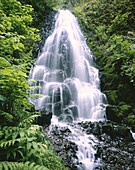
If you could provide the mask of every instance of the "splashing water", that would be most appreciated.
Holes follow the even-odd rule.
[[[39,55],[34,67],[31,71],[29,80],[32,89],[31,92],[31,101],[35,106],[36,110],[44,110],[47,112],[51,112],[60,120],[65,121],[78,121],[87,119],[98,120],[105,120],[105,111],[106,97],[100,90],[100,83],[98,75],[98,70],[94,67],[93,56],[80,29],[78,22],[75,16],[68,10],[59,10],[55,17],[56,17],[55,29],[51,35],[47,39],[41,53]],[[84,132],[82,133],[70,127],[73,134],[71,138],[78,146],[78,158],[83,164],[77,169],[92,169],[94,162],[94,155],[95,151],[92,146],[92,141],[90,145],[88,140],[95,141],[94,136],[92,137],[87,136]],[[83,141],[84,141],[85,139],[85,145]]]

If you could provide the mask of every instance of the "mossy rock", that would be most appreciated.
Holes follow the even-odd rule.
[[[108,119],[115,122],[121,123],[121,121],[127,122],[125,120],[127,119],[128,115],[130,115],[132,112],[132,107],[129,105],[127,105],[123,103],[123,104],[117,106],[111,105],[107,106],[106,111],[107,119]]]
[[[129,128],[128,127],[120,126],[116,126],[114,129],[115,136],[117,137],[121,137],[125,139],[126,140],[134,141],[133,140],[133,138]]]
[[[133,132],[135,132],[135,115],[128,115],[127,120],[126,118],[127,122],[126,123],[131,127]]]
[[[121,123],[122,118],[119,114],[118,116],[118,106],[114,106],[110,105],[106,107],[106,113],[107,119],[115,122]]]
[[[103,133],[105,133],[109,135],[113,138],[114,138],[114,128],[112,123],[107,123],[103,125],[102,130],[103,128]]]

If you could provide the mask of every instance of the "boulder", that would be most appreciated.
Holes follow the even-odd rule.
[[[114,126],[114,130],[115,136],[116,136],[124,138],[124,139],[129,141],[133,141],[133,138],[129,128],[128,127],[120,126],[116,126],[115,128]]]
[[[120,118],[117,114],[117,109],[116,111],[117,107],[117,106],[110,105],[106,107],[106,113],[107,119],[111,120],[112,121],[120,123],[121,121],[121,116]]]
[[[45,126],[45,125],[49,126],[51,124],[52,112],[50,112],[46,114],[44,113],[43,115],[42,113],[40,117],[39,115],[36,119],[36,123],[41,126]]]

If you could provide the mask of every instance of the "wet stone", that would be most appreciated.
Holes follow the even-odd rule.
[[[129,169],[134,169],[135,163],[135,142],[131,141],[130,138],[126,138],[125,136],[122,136],[117,133],[116,132],[112,139],[112,136],[109,131],[109,134],[107,128],[108,127],[114,134],[113,129],[115,132],[114,128],[122,127],[119,125],[117,125],[112,122],[90,122],[86,121],[88,122],[80,122],[76,124],[74,123],[69,123],[70,126],[75,128],[79,128],[79,126],[82,131],[89,132],[90,134],[94,134],[97,138],[99,143],[96,143],[95,148],[97,151],[95,155],[95,162],[99,157],[102,164],[94,168],[96,169],[107,170],[117,170],[115,169],[121,170],[121,169],[125,170]],[[51,125],[51,131],[48,132],[48,136],[50,140],[53,144],[58,155],[64,160],[65,164],[69,169],[70,170],[76,170],[80,169],[77,167],[81,166],[81,162],[78,161],[77,154],[78,147],[74,142],[70,141],[69,136],[73,136],[71,131],[67,126],[65,127],[60,127],[55,125],[53,128]]]

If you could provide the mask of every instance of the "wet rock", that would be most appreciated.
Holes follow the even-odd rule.
[[[49,126],[51,124],[52,112],[48,112],[44,113],[41,113],[41,118],[40,116],[36,118],[36,123],[41,126],[45,126],[45,125]]]
[[[76,120],[76,119],[78,116],[78,107],[75,105],[71,105],[73,106],[69,106],[69,108],[72,112],[72,114],[75,120]]]
[[[54,81],[55,78],[57,82],[63,82],[66,78],[67,77],[65,71],[61,70],[57,70],[53,72],[51,72],[46,76],[45,81],[50,82]]]
[[[63,103],[63,107],[67,106],[68,105],[69,105],[71,98],[69,89],[66,85],[62,84],[62,93]]]
[[[78,116],[78,107],[75,105],[71,105],[69,106],[65,109],[64,110],[64,114],[67,114],[65,115],[70,114],[71,114],[75,121]]]
[[[67,115],[65,114],[61,114],[58,119],[59,121],[68,122],[73,122],[74,119],[73,118],[71,114]]]
[[[77,170],[77,169],[74,163],[73,159],[76,159],[77,145],[73,142],[68,139],[69,135],[71,135],[71,132],[69,128],[67,127],[61,127],[54,125],[56,126],[51,127],[51,131],[49,131],[48,136],[48,137],[53,144],[55,148],[55,150],[58,154],[64,161],[66,166],[70,169],[68,170]]]
[[[109,124],[105,123],[107,124],[103,124],[102,129],[103,131],[102,132],[107,134],[111,136],[113,139],[114,137],[114,129],[112,124],[111,123]]]
[[[96,135],[100,135],[100,127],[98,123],[94,123],[90,125],[92,134]]]
[[[51,11],[49,15],[47,16],[46,17],[45,23],[44,24],[40,31],[40,36],[41,40],[35,45],[34,46],[33,53],[32,51],[33,55],[33,58],[37,58],[38,54],[39,53],[41,52],[44,45],[45,41],[52,32],[53,32],[55,24],[55,16],[57,12],[58,11]]]
[[[58,102],[53,105],[54,109],[53,107],[54,113],[54,115],[59,116],[62,114],[61,107],[61,102]]]
[[[117,124],[110,121],[102,122],[94,122],[86,121],[88,122],[81,121],[83,122],[75,123],[69,123],[70,126],[85,131],[89,134],[93,134],[97,137],[98,141],[94,147],[97,151],[95,155],[95,161],[99,159],[100,157],[101,165],[100,165],[94,168],[96,169],[109,170],[117,170],[115,169],[121,170],[134,169],[135,163],[135,143],[132,139],[130,135],[130,131],[128,127],[117,125]],[[54,126],[56,127],[53,127],[50,133],[49,138],[52,142],[58,155],[64,160],[65,164],[69,169],[70,170],[75,170],[80,169],[77,167],[81,167],[81,162],[79,162],[76,154],[78,149],[77,145],[74,142],[70,141],[69,136],[72,136],[72,133],[68,126],[64,127]],[[89,139],[92,140],[92,138]]]
[[[131,141],[133,141],[133,138],[129,128],[122,126],[116,126],[114,129],[115,136],[123,137],[125,139]]]
[[[110,105],[106,107],[106,113],[107,119],[111,120],[112,121],[120,123],[121,121],[121,117],[118,117],[117,115],[116,108],[118,107]]]

